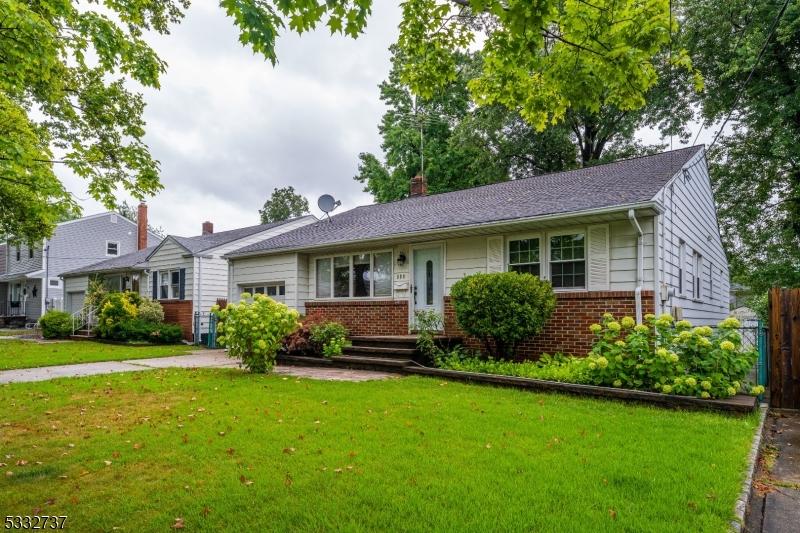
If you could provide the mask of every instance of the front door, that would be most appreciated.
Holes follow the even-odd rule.
[[[442,314],[443,308],[443,289],[442,252],[441,247],[413,249],[414,265],[412,295],[413,311],[430,310]]]

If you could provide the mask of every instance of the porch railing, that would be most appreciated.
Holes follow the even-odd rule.
[[[25,301],[15,301],[7,300],[0,303],[0,316],[25,316]]]
[[[85,329],[90,331],[96,324],[96,312],[93,306],[87,305],[80,310],[71,315],[72,327],[72,334],[74,335],[77,331]]]

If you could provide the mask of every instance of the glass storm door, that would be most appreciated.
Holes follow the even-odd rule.
[[[443,309],[443,293],[442,254],[440,247],[425,249],[415,249],[413,253],[414,257],[414,266],[412,296],[413,310],[432,310],[441,314]]]

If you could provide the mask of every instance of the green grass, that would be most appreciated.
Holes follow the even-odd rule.
[[[75,341],[41,342],[18,340],[5,340],[0,342],[0,370],[27,368],[81,363],[171,356],[190,353],[194,348],[186,345],[132,346],[108,344],[89,341]]]
[[[737,418],[708,413],[669,411],[645,406],[455,383],[416,377],[358,383],[247,375],[235,370],[165,370],[0,386],[0,437],[10,475],[0,475],[0,508],[7,514],[69,515],[67,524],[77,530],[165,531],[180,517],[188,530],[386,530],[665,531],[726,531],[744,475],[746,458],[757,422],[756,416]]]

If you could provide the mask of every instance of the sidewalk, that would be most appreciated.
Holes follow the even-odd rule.
[[[238,368],[237,362],[227,356],[223,350],[205,350],[187,355],[158,358],[89,363],[0,371],[0,384],[23,382],[33,382],[66,377],[77,377],[124,372],[152,370],[162,368]],[[278,374],[322,380],[361,381],[396,377],[395,374],[371,371],[291,366],[283,366],[274,368],[274,373]]]
[[[760,458],[752,489],[750,506],[746,518],[744,531],[751,533],[797,533],[800,529],[800,412],[784,411],[777,412],[771,411],[766,422]]]

